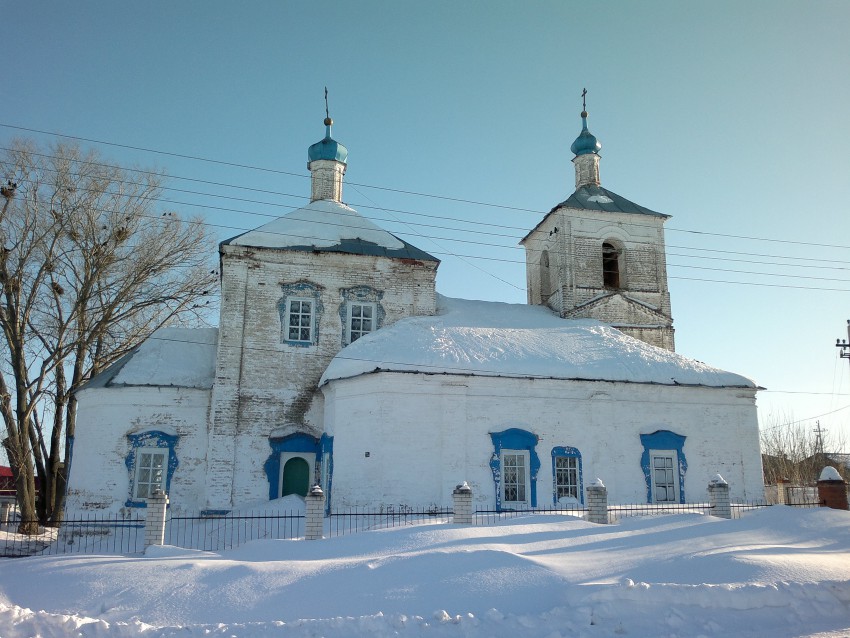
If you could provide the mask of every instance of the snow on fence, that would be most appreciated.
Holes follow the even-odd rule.
[[[377,511],[370,511],[364,508],[351,508],[333,511],[327,516],[325,528],[327,536],[334,537],[358,532],[415,525],[442,524],[451,522],[453,513],[450,508],[429,507],[418,509],[402,506],[382,508]]]
[[[498,524],[506,520],[521,517],[533,515],[556,516],[569,516],[579,518],[586,518],[587,509],[584,505],[577,504],[544,506],[532,508],[509,509],[493,510],[475,510],[473,518],[473,524],[477,526],[485,526]]]
[[[39,534],[35,535],[18,534],[17,529],[21,521],[15,517],[0,529],[0,557],[14,557],[38,555],[77,553],[130,554],[142,551],[144,544],[144,520],[139,518],[129,518],[117,515],[96,515],[89,514],[65,518],[60,527],[39,527]]]
[[[167,519],[164,544],[173,546],[208,551],[221,551],[236,547],[249,541],[266,539],[283,540],[304,537],[304,513],[300,511],[261,511],[245,513],[227,513],[215,515],[195,516],[172,516]]]
[[[599,481],[595,486],[593,508],[576,503],[516,509],[472,510],[472,490],[464,483],[454,491],[455,508],[392,506],[371,510],[364,508],[337,509],[323,516],[323,507],[305,508],[303,504],[292,510],[282,510],[280,506],[290,506],[292,502],[281,501],[276,509],[258,511],[254,510],[158,517],[148,516],[148,536],[171,546],[209,551],[227,550],[253,540],[268,539],[280,540],[331,537],[366,531],[417,525],[454,523],[479,526],[494,525],[509,519],[526,516],[571,516],[599,523],[614,523],[627,517],[681,514],[712,515],[736,519],[748,511],[773,505],[770,501],[728,502],[728,485],[717,475],[709,485],[710,503],[608,504],[604,485]],[[0,558],[50,554],[78,553],[95,554],[132,554],[144,552],[146,544],[145,519],[139,517],[143,511],[127,515],[91,514],[66,517],[60,528],[41,528],[41,534],[30,536],[16,534],[20,521],[13,511],[6,521],[0,521]],[[784,494],[785,505],[800,507],[818,507],[826,504],[816,490],[795,490],[786,486]],[[151,522],[157,519],[159,528],[151,535]],[[308,533],[311,525],[315,533]]]

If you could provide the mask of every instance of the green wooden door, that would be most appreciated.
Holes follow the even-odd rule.
[[[295,457],[288,460],[284,465],[283,476],[282,491],[281,496],[286,496],[292,494],[297,494],[301,496],[306,497],[309,487],[309,464],[303,458]]]

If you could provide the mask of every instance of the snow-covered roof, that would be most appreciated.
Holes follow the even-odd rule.
[[[553,207],[553,211],[561,207],[610,212],[618,212],[639,214],[668,219],[669,215],[660,213],[639,205],[607,189],[597,185],[582,185],[568,199]]]
[[[718,369],[669,351],[649,345],[595,320],[574,320],[562,319],[542,306],[461,300],[438,296],[438,315],[407,318],[359,339],[344,349],[334,358],[321,379],[320,384],[377,371],[396,371],[447,374],[612,381],[674,385],[757,388],[756,384],[748,378]]]
[[[82,389],[110,387],[145,386],[167,386],[209,389],[213,385],[218,334],[218,328],[189,329],[185,328],[161,328],[141,344],[135,351],[124,357],[88,382]]]
[[[291,212],[260,227],[228,240],[222,244],[230,245],[312,251],[316,250],[385,256],[438,262],[436,258],[398,238],[375,224],[347,205],[331,200],[316,200],[303,207]]]

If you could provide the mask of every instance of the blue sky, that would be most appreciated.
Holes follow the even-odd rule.
[[[819,416],[823,427],[850,440],[850,369],[834,346],[850,317],[850,178],[850,84],[848,80],[850,3],[765,1],[663,2],[159,2],[30,2],[3,0],[0,51],[4,64],[0,118],[0,143],[25,134],[47,143],[57,137],[13,128],[21,127],[267,169],[258,170],[94,143],[108,160],[139,167],[161,167],[174,177],[172,187],[196,192],[167,191],[164,206],[207,217],[221,239],[255,227],[304,203],[309,193],[305,149],[323,136],[324,86],[329,86],[335,137],[350,149],[344,200],[383,226],[442,259],[437,290],[451,297],[525,302],[524,256],[516,242],[575,187],[569,146],[580,130],[581,90],[587,86],[590,129],[602,142],[601,183],[616,193],[672,217],[667,224],[668,263],[678,352],[752,378],[769,389],[758,397],[763,424]]]

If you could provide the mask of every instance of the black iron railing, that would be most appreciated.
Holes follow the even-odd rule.
[[[362,508],[353,507],[343,510],[334,510],[326,517],[326,535],[333,537],[365,531],[415,525],[435,524],[451,522],[453,511],[449,508],[430,507],[421,509],[405,508],[388,508],[375,511]]]

